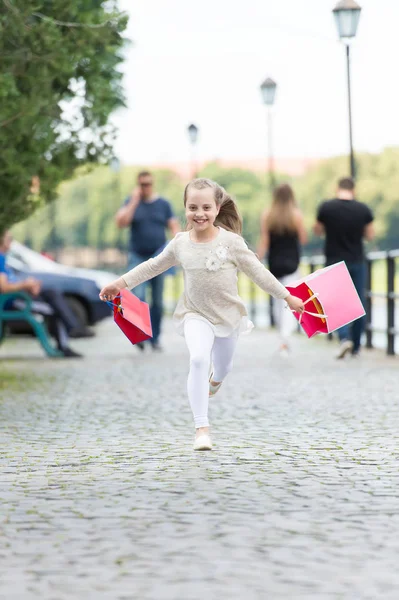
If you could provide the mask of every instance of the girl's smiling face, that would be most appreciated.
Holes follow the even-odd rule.
[[[214,190],[210,187],[201,189],[189,188],[187,193],[186,210],[186,218],[187,222],[195,231],[204,232],[213,227],[215,221],[219,211],[214,198]]]

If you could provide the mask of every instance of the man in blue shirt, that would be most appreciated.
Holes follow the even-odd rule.
[[[31,277],[18,279],[7,265],[6,259],[12,240],[12,235],[7,231],[2,235],[0,235],[0,293],[9,293],[13,292],[24,291],[36,298],[32,303],[32,309],[34,313],[46,316],[48,320],[50,334],[56,339],[58,348],[62,353],[65,358],[79,358],[83,356],[69,347],[69,331],[79,328],[79,323],[70,309],[63,296],[59,291],[51,289],[43,289],[40,281]],[[16,299],[10,303],[7,309],[19,308],[26,303],[21,299]]]
[[[116,215],[116,223],[119,228],[130,227],[130,234],[128,264],[130,270],[131,269],[159,253],[166,244],[166,233],[168,229],[173,237],[180,231],[179,224],[173,213],[170,203],[165,199],[154,193],[153,178],[149,171],[141,171],[138,176],[137,181],[138,185],[130,197],[126,199],[123,205]],[[150,310],[153,333],[151,343],[154,350],[160,350],[159,340],[163,308],[163,297],[164,275],[162,274],[138,286],[133,291],[140,300],[145,301],[147,287],[151,286],[151,305]],[[138,348],[143,349],[143,343]]]

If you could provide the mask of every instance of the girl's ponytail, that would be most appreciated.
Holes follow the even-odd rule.
[[[217,200],[217,203],[220,207],[219,213],[215,221],[215,224],[231,232],[241,235],[242,231],[242,219],[238,211],[237,205],[231,196],[220,186],[219,187],[222,193],[222,198],[220,204]]]

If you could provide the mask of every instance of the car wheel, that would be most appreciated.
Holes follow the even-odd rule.
[[[88,313],[86,307],[83,302],[75,297],[66,296],[66,300],[70,308],[79,322],[82,327],[88,327],[89,323]]]

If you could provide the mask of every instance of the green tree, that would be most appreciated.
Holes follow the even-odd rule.
[[[123,59],[122,52],[125,41],[122,36],[127,24],[127,16],[117,10],[116,1],[100,0],[12,0],[2,3],[0,11],[0,54],[2,62],[2,83],[0,87],[0,176],[2,192],[0,198],[0,231],[27,217],[42,203],[49,202],[55,198],[59,184],[72,176],[78,165],[109,160],[115,131],[109,123],[109,115],[124,104],[120,73],[117,68]],[[34,175],[40,178],[40,193],[30,187]]]

